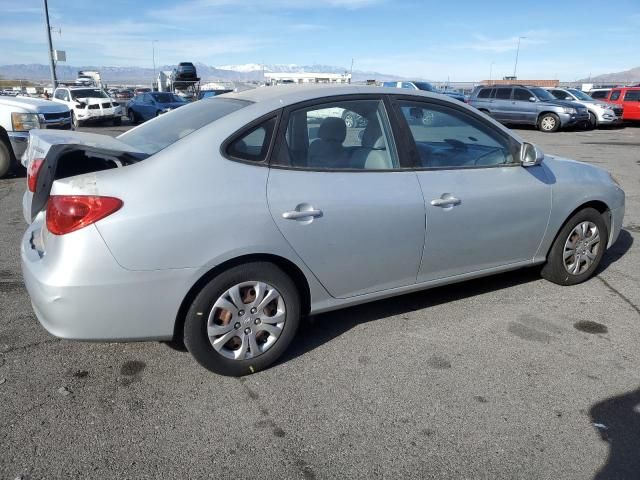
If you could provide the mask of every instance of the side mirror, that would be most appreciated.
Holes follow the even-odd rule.
[[[543,161],[544,157],[544,153],[535,145],[531,143],[525,142],[521,144],[520,155],[520,160],[523,167],[529,167],[539,165]]]
[[[532,102],[536,102],[536,97],[532,96],[530,98],[529,96],[529,101]]]

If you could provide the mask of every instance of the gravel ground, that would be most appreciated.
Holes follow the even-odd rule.
[[[617,175],[627,193],[627,212],[620,240],[608,251],[598,276],[583,284],[565,289],[541,280],[535,270],[520,271],[382,301],[313,318],[282,362],[268,370],[242,379],[219,377],[200,368],[188,354],[158,343],[114,344],[76,343],[55,339],[39,326],[31,310],[19,269],[19,242],[24,229],[20,205],[25,179],[0,179],[0,478],[293,478],[574,479],[640,479],[640,126],[621,129],[543,134],[533,130],[517,130],[525,138],[538,144],[546,151],[601,165]],[[114,135],[128,127],[86,129]]]

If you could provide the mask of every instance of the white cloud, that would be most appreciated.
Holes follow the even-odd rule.
[[[454,48],[468,49],[487,52],[502,53],[516,50],[519,38],[522,37],[520,41],[520,47],[522,48],[533,45],[540,45],[549,43],[548,38],[553,38],[550,32],[538,30],[536,31],[527,31],[520,35],[503,38],[490,38],[482,34],[473,34],[473,41],[462,43],[464,44],[454,45]]]

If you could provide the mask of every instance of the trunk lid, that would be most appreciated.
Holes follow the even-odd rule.
[[[69,131],[31,130],[29,146],[23,158],[23,165],[28,168],[30,163],[37,158],[44,159],[38,173],[35,191],[31,196],[27,195],[25,209],[32,221],[46,206],[53,184],[55,180],[107,169],[123,167],[140,161],[148,157],[148,155],[115,138],[99,134]],[[95,186],[87,185],[87,194],[95,193]]]

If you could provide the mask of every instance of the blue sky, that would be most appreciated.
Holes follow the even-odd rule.
[[[67,51],[67,63],[71,65],[152,66],[152,40],[156,40],[156,64],[164,64],[191,61],[215,65],[254,63],[349,65],[354,58],[354,69],[441,80],[466,81],[488,78],[491,69],[493,79],[512,74],[518,37],[522,37],[517,73],[519,78],[555,78],[571,80],[597,74],[625,70],[640,66],[640,0],[583,1],[495,1],[305,0],[102,0],[49,0],[52,26],[62,31],[53,35],[54,47]],[[47,50],[41,0],[0,0],[0,64],[27,63],[47,63]]]

